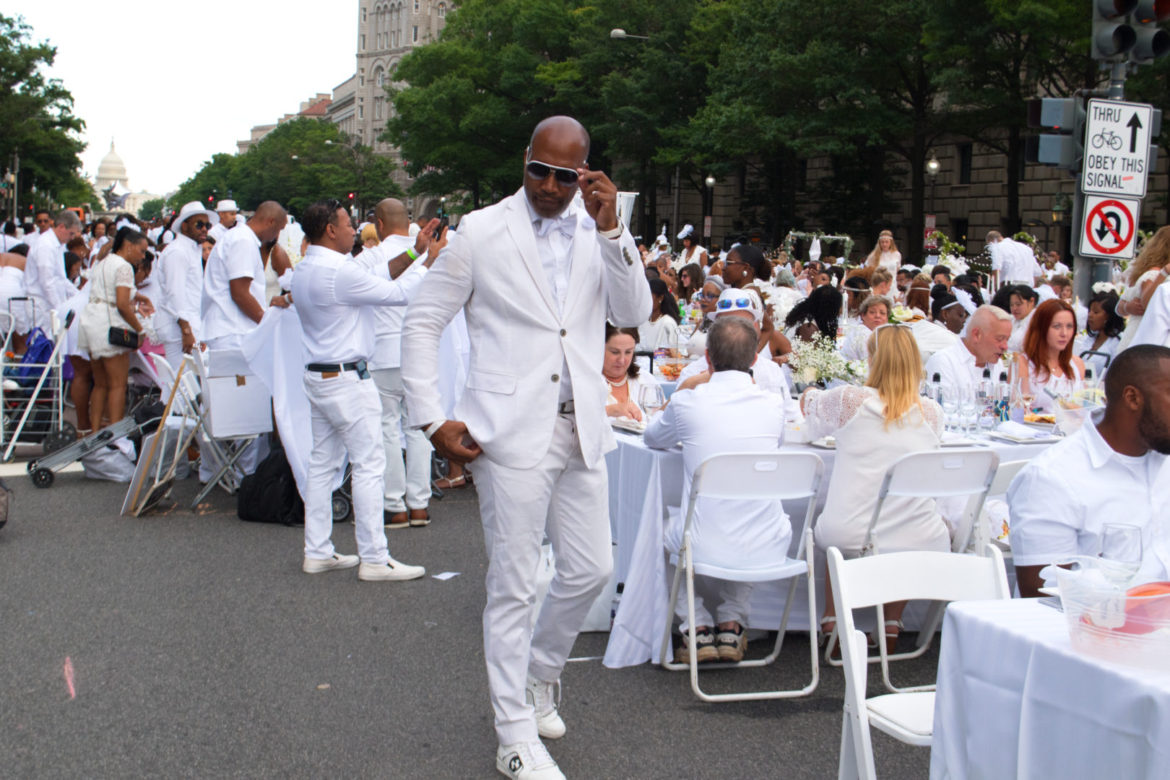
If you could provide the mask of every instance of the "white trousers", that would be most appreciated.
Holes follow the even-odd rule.
[[[431,445],[422,431],[409,426],[400,368],[371,370],[371,375],[380,397],[382,436],[386,462],[384,473],[384,510],[391,512],[402,512],[408,509],[425,509],[428,505],[431,493],[430,478]],[[404,438],[406,449],[404,464],[402,443]]]
[[[748,610],[752,589],[752,583],[723,580],[703,575],[694,575],[696,626],[714,627],[720,623],[734,621],[747,628]],[[681,583],[674,612],[682,622],[681,630],[687,630],[687,598],[685,583]]]
[[[358,552],[363,562],[381,564],[389,560],[381,506],[382,480],[384,457],[379,428],[380,402],[373,381],[360,379],[356,371],[345,371],[334,377],[323,379],[320,373],[305,371],[303,383],[311,408],[312,451],[308,465],[308,492],[305,503],[305,558],[328,559],[335,553],[331,535],[333,529],[332,502],[333,483],[338,464],[347,452],[352,469],[352,494]]]
[[[591,606],[608,581],[612,568],[611,536],[608,518],[607,474],[603,463],[591,470],[584,464],[573,418],[560,415],[549,451],[538,465],[529,469],[511,469],[482,456],[475,461],[478,493],[489,563],[486,581],[487,601],[483,616],[485,658],[498,738],[501,745],[538,740],[534,709],[524,701],[527,675],[546,681],[557,680]],[[528,629],[536,595],[536,574],[540,560],[542,540],[547,533],[556,558],[556,570],[531,636]]]

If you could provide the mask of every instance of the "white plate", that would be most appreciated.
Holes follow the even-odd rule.
[[[644,422],[638,421],[628,418],[611,418],[610,422],[612,427],[616,429],[632,433],[640,434],[644,432],[646,426]]]
[[[835,437],[829,436],[825,436],[809,442],[809,445],[815,447],[825,449],[836,449]]]

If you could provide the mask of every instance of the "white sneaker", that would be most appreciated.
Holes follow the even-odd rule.
[[[566,727],[557,710],[560,697],[560,681],[550,682],[541,681],[529,675],[527,679],[526,694],[526,701],[534,707],[539,735],[543,738],[556,739],[563,737],[566,732]]]
[[[425,567],[408,565],[389,558],[385,564],[377,564],[365,562],[361,562],[358,571],[358,579],[364,581],[398,581],[411,580],[423,577],[426,572]]]
[[[507,777],[519,780],[565,780],[565,776],[561,771],[541,741],[533,742],[499,746],[496,759],[497,770]]]
[[[330,558],[322,559],[304,558],[302,568],[305,573],[313,574],[336,570],[351,568],[358,565],[360,560],[358,555],[344,555],[336,553]]]

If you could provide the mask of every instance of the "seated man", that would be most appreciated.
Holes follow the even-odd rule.
[[[935,353],[926,362],[925,373],[928,378],[938,374],[943,386],[959,389],[973,389],[978,387],[985,368],[992,368],[993,379],[997,378],[997,365],[1006,350],[1012,329],[1011,315],[996,307],[984,305],[977,308],[967,323],[966,335],[949,347]]]
[[[1059,563],[1073,555],[1097,555],[1104,525],[1116,523],[1141,527],[1143,563],[1133,583],[1164,580],[1170,575],[1170,474],[1165,467],[1170,448],[1170,348],[1147,345],[1128,348],[1115,358],[1105,379],[1107,405],[1100,422],[1086,421],[1081,429],[1030,462],[1013,481],[1007,493],[1011,519],[1010,536],[1020,595],[1034,598],[1043,584],[1039,572],[1045,565]]]
[[[706,359],[711,379],[692,390],[677,390],[662,413],[650,422],[644,434],[648,447],[667,448],[682,442],[685,468],[683,495],[688,497],[693,473],[707,457],[726,452],[775,452],[781,446],[785,423],[783,398],[758,388],[748,372],[756,358],[756,331],[743,318],[725,317],[716,320],[708,335]],[[701,499],[697,506],[692,533],[697,558],[733,566],[742,565],[745,552],[780,561],[788,554],[792,528],[779,502]],[[747,644],[745,629],[751,584],[695,576],[696,642],[697,660],[741,661]],[[673,519],[666,532],[667,548],[677,552],[681,546],[686,507]],[[680,592],[676,611],[685,621],[686,611],[685,593]],[[690,661],[685,642],[675,659],[682,664]],[[711,632],[717,621],[718,634]]]

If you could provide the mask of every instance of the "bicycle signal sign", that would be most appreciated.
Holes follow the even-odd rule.
[[[1085,221],[1081,226],[1080,255],[1121,259],[1133,259],[1135,252],[1137,227],[1140,214],[1141,201],[1114,197],[1086,195],[1084,206]]]
[[[1153,117],[1152,105],[1102,99],[1092,99],[1088,101],[1085,127],[1084,160],[1082,176],[1082,188],[1083,192],[1141,199],[1146,195]]]

